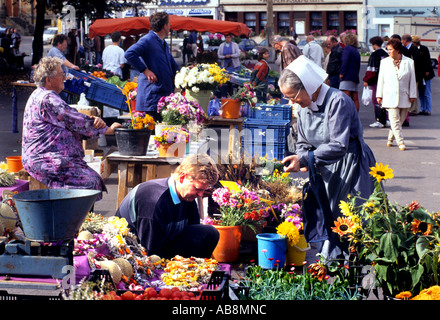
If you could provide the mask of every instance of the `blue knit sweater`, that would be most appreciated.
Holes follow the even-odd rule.
[[[345,46],[345,47],[342,53],[342,62],[341,66],[340,73],[343,77],[342,77],[341,81],[352,81],[359,84],[360,57],[360,55],[356,47],[350,46]]]

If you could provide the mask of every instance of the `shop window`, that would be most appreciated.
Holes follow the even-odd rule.
[[[225,20],[228,21],[234,22],[238,22],[238,13],[236,12],[225,12]]]
[[[345,12],[344,15],[344,20],[345,30],[354,30],[356,33],[357,29],[357,13],[355,12]]]
[[[314,36],[318,36],[322,35],[322,12],[311,12],[310,15],[310,33],[316,35]]]
[[[244,21],[247,26],[254,31],[255,31],[256,25],[256,13],[245,13],[244,19],[246,20]]]
[[[339,12],[328,12],[327,15],[327,30],[326,35],[333,35],[337,36],[339,33]]]
[[[280,12],[278,15],[278,33],[282,35],[289,35],[290,33],[290,17],[288,12]]]

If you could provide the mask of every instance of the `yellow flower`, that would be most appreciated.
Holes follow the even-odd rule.
[[[405,292],[402,292],[396,295],[397,300],[398,299],[401,299],[406,300],[412,296],[411,292],[407,291],[403,291]]]
[[[290,245],[294,245],[298,243],[299,239],[299,231],[293,223],[288,221],[283,221],[277,228],[277,233],[280,235],[286,236]]]
[[[345,216],[349,217],[353,215],[351,211],[351,209],[350,204],[346,202],[341,200],[339,206],[339,208],[342,214]]]
[[[393,170],[386,165],[385,166],[381,163],[376,163],[375,167],[370,167],[371,171],[370,170],[370,175],[371,175],[375,178],[379,184],[382,180],[391,179],[394,177],[393,172]]]

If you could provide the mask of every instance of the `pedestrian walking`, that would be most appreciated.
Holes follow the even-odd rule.
[[[417,87],[415,77],[414,61],[402,54],[402,44],[397,38],[391,38],[387,44],[387,49],[389,56],[381,61],[376,94],[378,104],[387,109],[388,115],[390,122],[390,128],[388,136],[387,146],[391,147],[395,139],[400,150],[404,151],[406,148],[402,132],[402,125],[406,118],[411,104],[417,97]]]
[[[382,59],[388,57],[388,54],[384,48],[382,48],[383,40],[380,36],[376,36],[371,38],[369,42],[372,46],[374,51],[369,58],[367,67],[365,75],[363,78],[364,83],[364,87],[369,86],[372,91],[372,102],[376,121],[368,126],[374,128],[382,128],[386,125],[387,117],[386,109],[382,108],[382,106],[378,104],[376,96],[378,76]]]
[[[345,46],[341,57],[340,80],[339,89],[349,96],[354,102],[357,111],[359,111],[359,105],[358,86],[359,82],[360,60],[360,55],[357,49],[359,45],[359,43],[356,35],[352,33],[346,33],[343,38],[344,44]]]
[[[418,83],[418,88],[420,104],[420,110],[419,115],[431,115],[432,108],[431,87],[431,79],[433,79],[435,75],[431,62],[430,52],[427,46],[421,45],[421,41],[420,37],[416,36],[412,36],[412,41],[415,46],[419,49],[421,56],[421,60],[423,63],[424,68],[424,72],[423,77],[420,83]]]
[[[338,40],[335,36],[329,36],[326,41],[331,49],[328,62],[326,71],[328,75],[329,79],[328,78],[328,83],[331,87],[339,89],[340,77],[340,71],[342,60],[342,56],[343,48],[339,45]]]

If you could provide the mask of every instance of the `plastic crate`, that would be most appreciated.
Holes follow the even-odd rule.
[[[213,271],[213,272],[209,281],[206,288],[201,293],[200,301],[201,300],[217,301],[228,300],[229,298],[229,276],[227,272],[223,271]]]
[[[80,79],[86,82],[90,82],[89,83],[93,80],[97,80],[98,78],[93,76],[90,74],[80,71],[72,69],[68,69],[68,74],[72,75],[74,78],[75,79]],[[102,79],[101,81],[103,81]]]
[[[274,142],[266,144],[256,143],[252,141],[243,141],[243,149],[244,153],[253,157],[256,155],[263,157],[268,156],[268,159],[272,159],[276,158],[278,160],[282,160],[285,156],[286,149],[286,145],[283,141],[283,143]]]
[[[92,80],[90,86],[87,91],[86,98],[110,107],[112,107],[124,111],[129,111],[125,96],[122,92],[117,86],[98,79],[96,80]]]
[[[251,109],[251,113],[248,119],[253,119],[257,120],[257,119],[265,122],[278,121],[283,120],[292,121],[292,107],[289,105],[274,105],[258,104],[253,108]]]
[[[271,142],[285,143],[288,136],[290,132],[290,121],[273,121],[270,123],[266,123],[259,120],[252,119],[248,119],[244,122],[243,129],[243,141],[253,141],[257,143],[261,143],[265,144]]]

